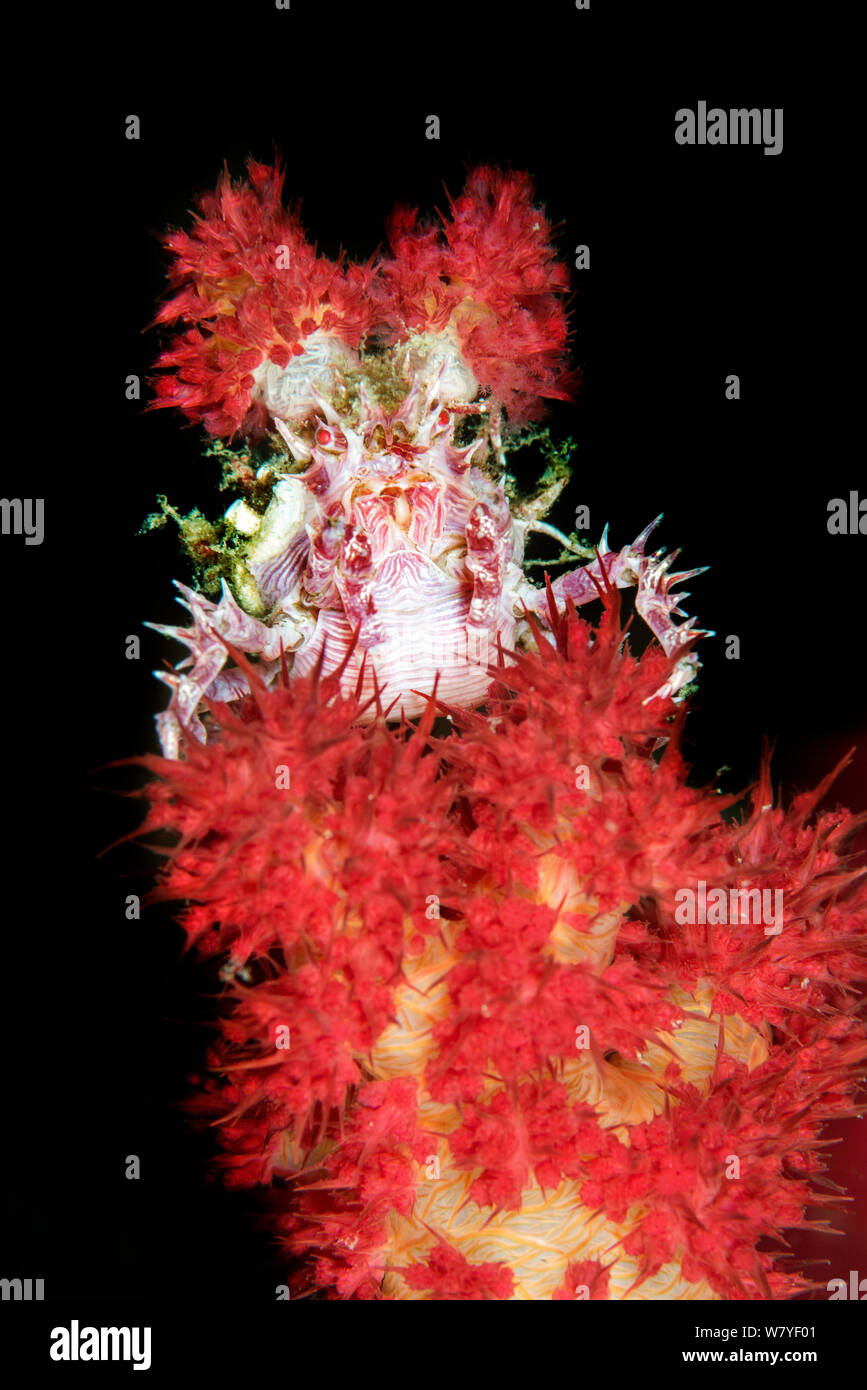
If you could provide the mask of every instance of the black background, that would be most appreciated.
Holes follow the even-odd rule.
[[[135,534],[161,491],[179,508],[223,509],[199,429],[125,399],[126,375],[148,376],[160,340],[148,326],[165,286],[159,232],[186,223],[197,193],[213,187],[224,163],[240,177],[246,156],[285,155],[287,197],[302,199],[302,222],[323,253],[366,258],[383,239],[383,220],[397,200],[434,210],[479,161],[531,171],[570,265],[577,243],[590,245],[591,270],[573,273],[572,352],[585,374],[576,402],[550,411],[552,433],[575,439],[574,477],[553,518],[568,530],[578,503],[589,505],[594,539],[607,520],[617,548],[664,510],[657,544],[682,548],[681,565],[712,567],[689,585],[688,612],[719,634],[699,647],[704,666],[686,732],[696,777],[740,789],[755,775],[763,734],[776,740],[774,779],[785,797],[816,780],[865,732],[860,619],[865,538],[827,534],[827,502],[865,484],[846,425],[857,370],[841,337],[852,267],[851,191],[836,162],[838,129],[806,79],[793,86],[772,42],[757,54],[753,28],[722,62],[713,27],[644,11],[637,22],[595,2],[587,15],[566,4],[535,5],[510,19],[491,6],[440,7],[435,14],[373,7],[159,7],[122,34],[109,21],[78,37],[64,117],[33,104],[34,150],[19,152],[16,206],[28,209],[13,268],[35,342],[17,369],[24,381],[7,436],[4,494],[45,496],[46,534],[41,548],[4,536],[0,550],[4,584],[5,1008],[4,1275],[46,1277],[48,1297],[209,1305],[209,1311],[270,1301],[280,1273],[251,1195],[230,1196],[205,1178],[213,1137],[194,1133],[179,1108],[208,1040],[210,974],[181,955],[182,934],[163,910],[125,920],[124,895],[147,889],[147,859],[130,847],[95,856],[138,822],[138,807],[100,789],[133,785],[136,774],[95,771],[112,760],[156,749],[151,718],[166,694],[149,673],[173,652],[141,623],[174,620],[171,578],[191,578],[171,531]],[[683,148],[674,143],[674,111],[706,99],[709,105],[785,107],[784,152],[775,158],[756,148]],[[864,756],[838,785],[847,804],[863,806]],[[125,1155],[141,1156],[142,1180],[125,1180]],[[142,637],[142,660],[125,660],[125,638]],[[724,659],[726,635],[741,637],[741,660]],[[125,117],[141,117],[141,141],[125,140]],[[740,375],[741,400],[724,399],[727,374]],[[441,140],[425,139],[425,117],[440,116]]]

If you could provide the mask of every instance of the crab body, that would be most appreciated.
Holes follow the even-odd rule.
[[[443,386],[450,374],[452,387],[467,387],[441,353],[434,358],[434,376],[416,366],[399,407],[389,412],[374,400],[362,382],[354,412],[342,416],[316,386],[307,385],[303,404],[315,406],[301,425],[274,416],[274,427],[288,450],[287,466],[303,470],[282,473],[274,480],[270,503],[261,519],[247,509],[237,521],[250,533],[244,561],[266,619],[245,613],[226,584],[218,605],[179,585],[194,627],[157,627],[186,644],[191,654],[163,679],[172,689],[171,704],[158,719],[163,750],[176,757],[185,733],[204,740],[201,702],[233,700],[249,692],[247,678],[236,668],[226,669],[231,646],[255,659],[267,684],[285,667],[296,676],[339,671],[342,691],[362,694],[363,719],[374,718],[378,701],[395,718],[419,716],[434,691],[445,704],[471,709],[485,701],[497,655],[532,641],[527,616],[547,624],[547,594],[527,581],[522,564],[527,533],[536,527],[536,507],[511,509],[503,476],[480,464],[503,456],[496,422],[489,419],[484,405],[446,395]],[[697,635],[691,622],[675,625],[671,615],[681,611],[670,587],[699,571],[670,575],[671,556],[644,553],[653,524],[621,552],[611,552],[604,535],[595,561],[561,577],[551,587],[556,598],[579,606],[599,597],[605,585],[638,587],[637,608],[668,654],[685,649],[661,693],[676,694],[694,673],[699,661],[688,648]],[[461,449],[453,442],[457,423],[465,415],[481,416],[482,431]],[[292,399],[273,371],[269,378],[271,406]],[[406,371],[410,355],[401,351],[396,368]]]

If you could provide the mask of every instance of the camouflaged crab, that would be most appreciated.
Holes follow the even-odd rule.
[[[158,319],[188,324],[162,355],[157,404],[176,406],[216,437],[255,441],[226,466],[240,494],[226,512],[228,573],[219,602],[179,585],[193,625],[161,629],[188,646],[159,725],[165,756],[148,758],[146,830],[165,859],[153,897],[175,902],[190,945],[223,961],[219,1029],[194,1106],[218,1124],[225,1181],[266,1187],[293,1294],[364,1299],[783,1299],[812,1286],[786,1248],[785,1230],[814,1225],[806,1211],[838,1200],[823,1176],[824,1122],[856,1113],[867,1053],[864,1006],[867,880],[846,849],[858,818],[818,808],[831,780],[776,807],[766,759],[744,819],[716,789],[691,787],[682,751],[685,689],[696,667],[694,622],[680,622],[671,556],[645,552],[652,525],[624,550],[590,549],[541,521],[566,481],[554,468],[533,498],[515,501],[504,465],[510,434],[572,388],[564,363],[566,278],[527,176],[478,168],[438,229],[402,209],[389,222],[391,253],[360,267],[319,257],[280,200],[281,172],[251,162],[247,184],[224,177],[191,230],[170,235],[176,293]],[[587,563],[539,589],[525,579],[524,544],[535,528]],[[696,884],[715,901],[780,901],[773,934],[748,915],[683,917],[682,894]],[[636,658],[621,620],[619,588],[630,585],[655,640]],[[574,609],[599,596],[603,617],[591,626]]]
[[[159,361],[175,373],[158,381],[159,405],[176,405],[216,433],[254,435],[267,426],[282,439],[285,459],[263,470],[271,487],[269,504],[257,513],[240,497],[226,515],[243,539],[244,589],[236,596],[227,582],[217,604],[179,584],[193,626],[157,628],[187,645],[190,654],[164,679],[173,694],[158,723],[164,751],[176,757],[184,734],[205,738],[199,714],[203,700],[232,701],[249,689],[244,673],[229,663],[227,644],[255,658],[266,683],[274,679],[286,658],[291,675],[341,669],[342,689],[378,693],[393,718],[418,716],[436,685],[440,699],[464,708],[479,705],[490,685],[489,664],[497,652],[531,644],[528,614],[547,624],[548,596],[524,577],[526,533],[544,530],[584,557],[592,554],[541,521],[566,479],[512,508],[506,492],[502,435],[537,415],[544,397],[568,395],[573,379],[562,360],[567,327],[558,296],[566,287],[564,268],[553,258],[545,216],[531,203],[528,177],[477,169],[446,223],[444,242],[404,211],[390,221],[393,257],[348,270],[314,256],[293,214],[280,207],[281,174],[251,163],[249,185],[236,187],[225,177],[190,235],[167,238],[176,255],[173,278],[185,286],[159,316],[160,323],[183,317],[195,325]],[[681,596],[671,589],[700,570],[670,574],[673,555],[644,553],[651,525],[630,546],[613,553],[604,534],[593,562],[555,580],[554,597],[580,605],[599,596],[601,585],[637,586],[636,608],[669,655],[684,650],[662,692],[675,695],[696,672],[694,622],[673,623]],[[455,429],[468,418],[476,420],[476,437],[460,448]]]

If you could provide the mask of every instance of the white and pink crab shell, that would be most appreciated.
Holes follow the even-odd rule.
[[[361,384],[352,426],[328,399],[329,386],[361,363],[341,345],[318,344],[318,374],[278,372],[271,366],[259,384],[260,394],[295,462],[305,469],[278,477],[263,517],[238,500],[226,515],[249,538],[244,561],[268,616],[254,618],[239,605],[225,581],[218,604],[178,583],[192,627],[150,625],[187,645],[190,654],[170,673],[157,673],[172,689],[170,705],[157,719],[164,755],[179,757],[184,735],[206,740],[200,716],[203,700],[232,701],[247,692],[247,679],[238,667],[228,667],[227,643],[254,658],[266,683],[276,679],[285,660],[290,676],[309,674],[321,661],[324,674],[343,666],[341,689],[352,694],[360,686],[366,719],[374,718],[378,701],[392,720],[420,715],[432,693],[451,706],[472,707],[483,704],[499,654],[532,641],[526,611],[545,624],[548,597],[526,579],[523,567],[525,539],[530,529],[560,534],[539,521],[533,506],[511,510],[503,482],[481,467],[491,451],[505,473],[496,416],[473,400],[478,386],[453,344],[428,338],[401,345],[394,360],[409,389],[398,408],[388,413]],[[603,577],[620,587],[637,584],[636,608],[670,655],[699,637],[693,621],[675,625],[680,598],[669,589],[698,571],[669,575],[673,555],[643,553],[654,522],[629,548],[612,553],[604,535],[597,559],[553,582],[555,598],[582,604],[597,597]],[[658,694],[676,695],[695,673],[699,660],[686,649]],[[465,449],[454,444],[455,426],[468,413],[482,415],[479,436]]]

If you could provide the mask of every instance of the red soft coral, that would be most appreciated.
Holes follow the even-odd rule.
[[[296,209],[284,209],[281,199],[285,175],[278,161],[273,167],[248,160],[248,181],[234,182],[225,170],[215,192],[202,195],[192,232],[174,231],[164,241],[173,258],[168,279],[180,289],[158,312],[156,324],[191,324],[158,359],[156,366],[173,370],[155,381],[157,398],[153,408],[177,406],[192,420],[201,420],[212,435],[254,432],[267,419],[254,401],[254,369],[267,360],[282,368],[304,352],[304,340],[317,331],[328,333],[356,347],[370,324],[372,266],[344,265],[319,255],[307,240]]]
[[[565,365],[567,322],[561,299],[568,287],[567,268],[556,257],[546,216],[536,204],[530,176],[482,167],[471,173],[442,230],[418,227],[418,212],[399,209],[388,223],[393,256],[361,265],[319,256],[306,237],[296,209],[284,209],[281,199],[285,175],[279,161],[272,167],[248,160],[246,181],[233,181],[225,170],[215,192],[202,196],[191,232],[173,231],[164,240],[173,257],[168,278],[177,291],[158,313],[155,323],[187,326],[158,357],[154,408],[177,407],[191,420],[201,420],[212,435],[256,435],[269,420],[254,372],[266,363],[282,369],[305,352],[305,341],[316,332],[356,349],[372,329],[393,344],[416,332],[448,333],[483,388],[505,407],[512,425],[539,417],[546,399],[569,399],[577,378]]]
[[[401,1272],[410,1288],[428,1290],[428,1300],[436,1301],[451,1300],[470,1301],[501,1300],[510,1298],[514,1281],[512,1273],[506,1264],[496,1263],[472,1264],[458,1251],[453,1249],[444,1242],[440,1242],[432,1250],[426,1263],[403,1268]]]
[[[453,332],[478,382],[506,407],[511,424],[538,418],[545,399],[569,399],[577,377],[567,370],[564,355],[568,329],[560,297],[568,290],[568,273],[552,246],[552,229],[542,209],[534,203],[535,187],[529,175],[479,167],[469,175],[464,191],[456,200],[449,199],[452,217],[443,219],[442,235],[433,227],[419,227],[417,211],[403,208],[394,213],[387,226],[393,258],[384,262],[381,296],[384,322],[393,337],[409,332]]]
[[[473,1258],[473,1245],[453,1249],[443,1235],[462,1212],[462,1240],[484,1242],[487,1223],[522,1211],[530,1187],[624,1226],[612,1271],[624,1261],[634,1288],[665,1269],[724,1298],[785,1297],[810,1286],[768,1243],[805,1223],[805,1207],[834,1199],[816,1192],[824,1121],[851,1116],[867,1053],[862,1007],[854,987],[865,976],[867,878],[845,860],[845,840],[857,823],[845,812],[814,814],[825,785],[784,811],[774,807],[766,761],[744,819],[722,816],[727,803],[712,790],[690,788],[680,748],[684,722],[670,698],[651,699],[673,661],[653,646],[636,659],[619,624],[619,596],[610,592],[596,630],[572,612],[554,615],[552,639],[502,665],[486,712],[450,711],[455,727],[447,738],[433,735],[434,698],[417,727],[360,722],[359,702],[340,695],[339,675],[300,677],[268,691],[245,666],[252,692],[237,709],[212,705],[208,743],[185,746],[183,759],[151,759],[149,829],[175,833],[157,896],[187,901],[184,926],[200,950],[231,953],[226,972],[228,1005],[202,1107],[219,1116],[230,1182],[291,1181],[293,1196],[279,1222],[288,1251],[302,1259],[293,1283],[355,1298],[394,1297],[401,1286],[435,1299],[507,1298],[538,1276]],[[681,924],[676,913],[677,890],[699,879],[784,892],[784,929],[768,935],[759,923]],[[671,1043],[684,1013],[701,1026],[709,1059],[697,1084]],[[601,1298],[610,1278],[566,1257],[547,1297],[572,1297],[580,1284]],[[585,1078],[596,1077],[607,1112],[574,1100],[577,1024],[589,1033]],[[441,1155],[449,1200],[435,1227],[424,1217],[439,1179],[421,1171]],[[618,1108],[622,1085],[639,1087],[643,1118]],[[568,909],[558,870],[585,895]],[[551,949],[557,931],[575,954],[563,958]],[[729,1033],[741,1037],[742,1056],[727,1052]],[[576,787],[575,764],[591,771]]]

